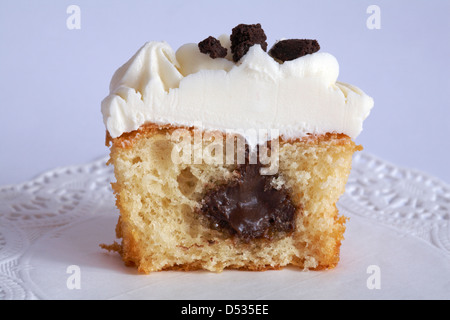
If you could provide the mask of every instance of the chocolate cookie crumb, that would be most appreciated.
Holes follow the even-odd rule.
[[[260,44],[263,50],[266,51],[267,49],[267,38],[259,23],[250,25],[244,24],[240,24],[232,29],[232,33],[230,37],[231,43],[231,51],[233,54],[233,61],[237,62],[248,52],[249,48],[255,44]]]
[[[209,36],[209,37],[199,43],[198,45],[200,52],[204,53],[205,54],[209,54],[211,58],[215,59],[216,58],[224,58],[227,54],[227,49],[222,46],[219,40],[211,36]]]
[[[305,55],[314,53],[320,50],[320,46],[316,40],[304,39],[290,39],[288,40],[282,40],[278,42],[270,49],[269,54],[274,58],[283,62],[293,60],[297,58]]]

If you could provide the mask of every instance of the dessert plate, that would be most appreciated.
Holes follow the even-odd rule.
[[[26,183],[0,187],[0,299],[258,299],[450,299],[450,186],[421,172],[400,168],[365,152],[360,152],[354,156],[353,169],[344,194],[338,202],[340,213],[350,218],[347,222],[347,229],[341,249],[341,262],[335,269],[324,271],[300,271],[291,267],[276,271],[255,272],[228,270],[218,274],[204,271],[188,272],[159,272],[146,275],[138,274],[134,268],[126,267],[118,255],[101,249],[99,243],[111,244],[115,239],[114,229],[119,215],[109,182],[114,181],[112,168],[106,166],[106,157],[88,164],[54,169]]]

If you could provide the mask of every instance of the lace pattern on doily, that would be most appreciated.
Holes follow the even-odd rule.
[[[0,187],[0,299],[37,299],[36,295],[26,282],[27,269],[33,266],[21,265],[21,258],[31,244],[45,234],[59,227],[71,224],[80,219],[96,213],[99,208],[115,210],[114,199],[110,184],[113,179],[113,168],[106,166],[107,157],[87,164],[54,169],[28,182],[16,185]],[[337,204],[342,213],[347,212],[373,220],[386,226],[417,237],[439,249],[445,254],[450,254],[450,186],[421,172],[399,168],[365,152],[360,152],[354,156],[353,167],[345,192]]]

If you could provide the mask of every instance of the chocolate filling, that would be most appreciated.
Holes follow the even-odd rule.
[[[238,167],[238,178],[226,184],[217,186],[207,192],[203,199],[200,213],[207,217],[213,228],[228,231],[231,235],[236,236],[245,241],[258,238],[272,238],[276,233],[283,232],[292,232],[295,227],[295,220],[297,209],[291,200],[289,193],[286,187],[278,189],[271,184],[273,180],[278,175],[260,175],[261,164],[251,164],[247,163]]]

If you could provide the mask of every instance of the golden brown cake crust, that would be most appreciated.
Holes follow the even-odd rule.
[[[188,127],[169,125],[160,125],[153,123],[148,123],[143,125],[138,129],[131,132],[127,132],[116,138],[111,137],[108,131],[106,132],[105,145],[108,146],[113,146],[117,148],[127,149],[132,147],[136,141],[145,137],[149,137],[159,132],[168,133],[169,134],[178,129],[187,129],[193,131],[195,127]],[[310,144],[316,144],[322,141],[333,140],[338,143],[343,144],[353,143],[351,139],[346,135],[342,133],[327,133],[319,135],[309,134],[301,138],[289,139],[284,139],[282,136],[284,142],[302,142]],[[355,151],[360,151],[364,148],[360,145],[355,146]]]

